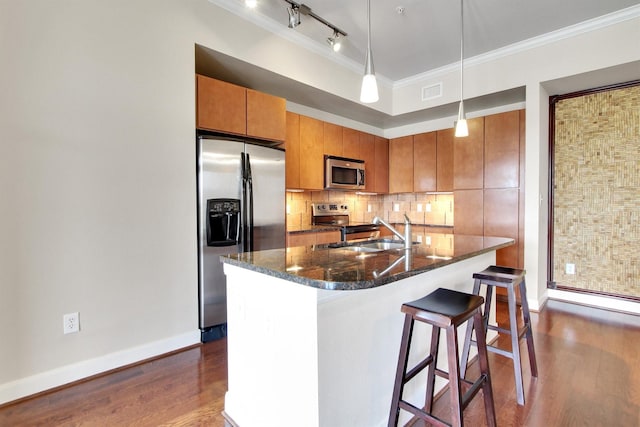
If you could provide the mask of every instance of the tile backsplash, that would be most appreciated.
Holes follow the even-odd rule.
[[[435,194],[413,193],[386,195],[359,195],[352,192],[335,191],[287,192],[287,224],[289,228],[300,228],[311,224],[312,209],[310,204],[321,202],[329,202],[349,205],[351,222],[371,222],[375,216],[379,216],[391,223],[404,223],[404,213],[408,216],[413,224],[439,225],[454,226],[454,194]]]

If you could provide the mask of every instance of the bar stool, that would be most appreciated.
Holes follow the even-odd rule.
[[[388,426],[397,426],[400,408],[427,422],[439,426],[463,426],[463,410],[482,387],[488,426],[496,426],[495,412],[486,347],[481,341],[478,346],[478,350],[481,372],[479,378],[473,383],[460,377],[458,350],[457,328],[471,318],[477,330],[482,332],[484,328],[481,307],[484,301],[482,297],[442,288],[418,300],[403,304],[401,309],[405,317]],[[430,354],[413,368],[407,372],[407,367],[414,323],[416,320],[433,326],[431,337]],[[435,382],[435,375],[449,380],[449,391],[452,422],[449,424],[432,414]],[[425,406],[421,409],[403,400],[403,386],[425,368],[428,367]],[[446,329],[448,372],[437,368],[440,329]]]
[[[485,336],[488,330],[511,335],[511,351],[504,350],[487,344],[488,350],[509,358],[513,360],[517,400],[518,405],[524,405],[525,401],[522,374],[521,355],[519,341],[526,337],[531,374],[534,378],[538,376],[537,365],[528,304],[526,296],[525,271],[512,268],[496,266],[490,266],[481,272],[473,274],[474,282],[473,294],[479,295],[481,284],[487,285],[483,318]],[[509,329],[500,328],[496,325],[489,324],[493,287],[507,288],[509,320]],[[477,345],[477,340],[472,339],[473,328],[470,323],[466,333],[461,360],[461,374],[463,378],[466,372],[471,344]],[[518,331],[516,312],[517,308],[516,297],[516,285],[520,290],[523,321],[523,327]],[[483,336],[476,331],[476,337]]]

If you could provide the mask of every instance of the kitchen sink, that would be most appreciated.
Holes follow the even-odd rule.
[[[404,242],[396,240],[388,239],[379,239],[381,240],[365,241],[355,242],[349,245],[341,247],[344,249],[357,252],[379,252],[389,250],[395,250],[404,249]]]
[[[379,252],[384,250],[385,249],[374,248],[376,247],[358,246],[345,246],[341,248],[343,249],[355,252]]]

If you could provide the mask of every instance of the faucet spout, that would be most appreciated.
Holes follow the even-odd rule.
[[[397,237],[404,242],[404,249],[411,249],[412,245],[412,240],[411,236],[412,234],[410,221],[407,215],[405,213],[405,226],[404,235],[397,230],[390,224],[376,215],[372,221],[373,224],[380,224],[384,226],[392,232]]]

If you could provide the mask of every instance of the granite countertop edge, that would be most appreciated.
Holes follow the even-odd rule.
[[[431,264],[394,274],[367,280],[363,280],[343,282],[314,279],[271,268],[245,261],[236,259],[228,255],[219,257],[222,262],[226,263],[270,276],[318,289],[344,291],[369,289],[385,285],[410,277],[474,257],[488,252],[493,251],[512,245],[515,241],[511,239],[503,243],[469,252],[461,255],[455,256],[450,259],[443,259],[435,261]]]

